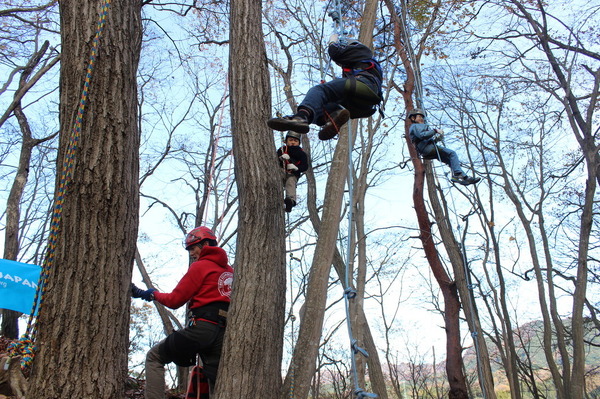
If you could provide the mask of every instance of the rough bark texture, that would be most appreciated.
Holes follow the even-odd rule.
[[[284,212],[279,174],[274,172],[278,170],[273,133],[265,126],[270,114],[270,87],[266,54],[261,27],[261,2],[257,0],[233,0],[230,5],[230,58],[229,71],[231,115],[235,172],[239,201],[239,214],[235,277],[226,337],[216,390],[216,399],[274,398],[279,397],[281,390],[281,369],[285,308],[285,236]]]
[[[132,1],[118,0],[112,2],[93,71],[72,178],[65,194],[61,221],[56,243],[55,261],[49,272],[46,292],[37,323],[39,352],[35,360],[28,398],[124,398],[124,383],[127,372],[127,358],[129,315],[129,289],[136,243],[139,206],[138,181],[139,177],[136,73],[141,45],[141,3]],[[59,177],[63,170],[63,160],[79,105],[91,45],[102,6],[100,2],[64,0],[60,4],[62,49],[63,53],[60,78],[60,111],[61,129],[58,165]]]
[[[280,397],[285,398],[292,396],[296,398],[307,398],[311,381],[315,373],[318,350],[322,331],[327,295],[328,281],[336,245],[336,239],[339,227],[340,214],[347,170],[348,156],[348,134],[341,133],[333,158],[326,186],[326,192],[324,200],[322,221],[319,227],[319,235],[310,271],[305,303],[297,340],[290,366],[284,384],[284,389]],[[293,382],[293,393],[291,392]]]

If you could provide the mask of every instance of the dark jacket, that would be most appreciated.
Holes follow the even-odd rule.
[[[337,64],[343,68],[343,77],[347,78],[353,76],[368,79],[376,84],[380,93],[383,77],[379,65],[374,65],[371,63],[376,62],[373,58],[373,53],[371,49],[358,41],[352,41],[346,45],[339,42],[334,42],[329,45],[328,52],[332,60]]]
[[[300,146],[290,146],[284,145],[277,150],[277,155],[279,158],[282,154],[287,153],[290,157],[289,163],[292,163],[298,167],[298,170],[293,172],[299,179],[304,171],[305,172],[309,168],[308,158],[306,154]],[[284,163],[280,158],[280,166],[285,167]]]

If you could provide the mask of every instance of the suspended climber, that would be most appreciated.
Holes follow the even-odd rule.
[[[196,354],[200,355],[203,365],[203,372],[209,382],[210,390],[214,389],[221,354],[233,279],[233,268],[229,266],[227,254],[222,248],[217,246],[217,238],[208,227],[201,226],[190,231],[186,236],[183,244],[193,261],[188,270],[171,293],[162,293],[154,289],[142,290],[131,283],[131,294],[133,298],[140,298],[149,302],[154,300],[172,309],[178,309],[189,301],[190,323],[184,329],[174,332],[149,350],[146,357],[146,378],[145,399],[165,399],[164,365],[172,362],[182,367],[190,367],[196,363]]]
[[[376,112],[376,107],[382,100],[382,71],[378,61],[374,60],[372,50],[355,39],[349,39],[333,34],[330,39],[328,47],[328,54],[335,63],[342,67],[342,77],[325,82],[311,88],[293,115],[268,119],[267,125],[272,129],[282,131],[289,130],[303,134],[309,133],[311,123],[322,127],[319,133],[320,140],[330,140],[339,133],[339,129],[350,119],[369,117]]]
[[[452,171],[451,181],[465,185],[475,184],[481,180],[479,177],[472,177],[465,174],[460,165],[460,161],[455,151],[440,145],[436,144],[443,141],[444,136],[442,129],[432,129],[425,122],[425,112],[420,109],[414,109],[408,112],[407,117],[411,123],[409,130],[409,135],[419,154],[425,159],[437,159],[448,165]]]
[[[285,209],[288,214],[296,204],[296,191],[297,183],[303,172],[307,170],[309,165],[308,156],[300,146],[301,135],[297,132],[289,131],[286,135],[284,141],[284,145],[277,150],[277,154],[279,158],[280,165],[283,170],[283,177],[285,193],[284,201]]]

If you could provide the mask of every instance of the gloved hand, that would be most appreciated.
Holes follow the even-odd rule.
[[[436,142],[443,141],[444,139],[444,133],[442,129],[434,129],[434,130],[436,133],[434,137],[434,141]]]
[[[131,294],[132,298],[140,298],[149,302],[154,300],[154,294],[153,294],[156,289],[153,289],[143,290],[131,283]]]
[[[132,282],[130,287],[131,291],[131,297],[134,298],[141,298],[142,293],[143,295],[144,290],[141,289],[134,284]]]
[[[335,33],[330,36],[328,43],[329,44],[333,43],[338,42],[339,38],[339,35],[336,33]]]
[[[289,161],[290,159],[290,158],[289,154],[287,154],[285,153],[281,155],[280,158],[282,160]]]
[[[291,172],[297,171],[298,169],[299,168],[295,165],[290,163],[290,164],[287,165],[287,170]]]
[[[144,300],[150,302],[154,300],[154,292],[157,290],[152,288],[142,292],[140,297]]]

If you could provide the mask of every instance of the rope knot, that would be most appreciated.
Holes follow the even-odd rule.
[[[24,334],[19,340],[12,343],[8,345],[7,349],[9,358],[21,356],[21,369],[25,370],[31,367],[37,348],[36,346],[27,334]]]

